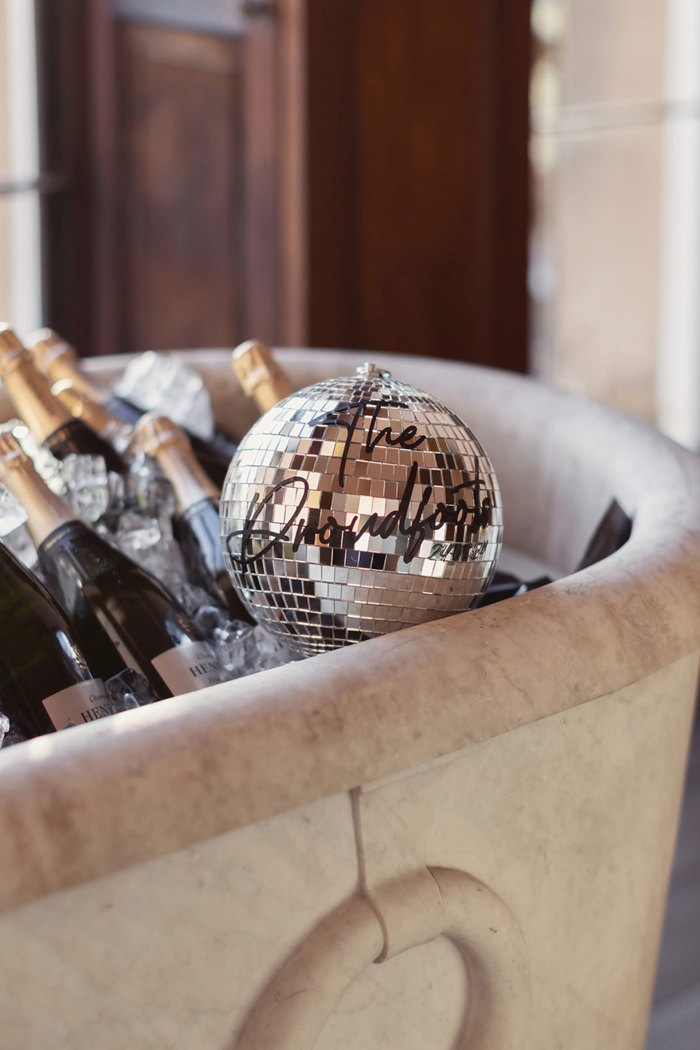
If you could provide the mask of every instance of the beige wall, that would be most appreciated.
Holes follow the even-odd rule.
[[[669,0],[533,0],[533,23],[541,54],[533,75],[533,126],[532,157],[535,176],[536,225],[533,241],[531,284],[535,303],[532,359],[535,372],[555,385],[604,400],[651,422],[659,422],[658,371],[666,366],[661,349],[659,312],[665,220],[663,208],[667,123],[679,116],[669,107],[667,95],[667,25]]]
[[[35,48],[34,43],[34,0],[0,0],[0,181],[19,180],[25,184],[38,176],[38,151]],[[23,335],[42,322],[40,264],[40,218],[37,192],[26,191],[0,195],[0,320],[10,321]]]
[[[6,11],[4,0],[0,4],[0,179],[2,179],[9,166],[9,120],[7,80],[7,64],[6,60],[7,44]],[[0,195],[0,317],[4,318],[9,302],[9,272],[8,268],[9,220],[8,209],[5,199]]]

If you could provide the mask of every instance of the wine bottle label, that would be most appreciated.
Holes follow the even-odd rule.
[[[44,699],[43,704],[55,728],[59,730],[69,727],[88,723],[112,713],[112,707],[106,694],[103,682],[98,679],[91,679],[66,688]]]
[[[177,695],[221,683],[221,667],[207,642],[190,642],[165,651],[152,660],[152,665],[170,689]]]

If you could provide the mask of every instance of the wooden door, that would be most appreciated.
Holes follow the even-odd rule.
[[[364,0],[308,0],[307,78],[317,89],[308,94],[309,257],[308,329],[311,341],[320,345],[347,345],[454,358],[526,370],[527,327],[526,267],[528,216],[528,87],[530,60],[529,4],[496,0]]]
[[[527,133],[529,50],[528,5],[495,0],[253,0],[93,0],[88,7],[88,207],[92,230],[86,298],[93,352],[231,344],[252,336],[277,344],[345,346],[445,356],[521,369],[526,367]]]
[[[96,307],[94,316],[95,344],[100,352],[236,343],[253,330],[266,340],[279,341],[284,310],[282,297],[279,187],[281,151],[279,135],[279,77],[283,67],[278,55],[278,20],[265,5],[205,0],[98,0],[91,17],[93,178],[92,193]]]

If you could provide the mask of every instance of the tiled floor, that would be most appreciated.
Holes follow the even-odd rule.
[[[647,1050],[698,1050],[700,1046],[700,720],[696,721],[690,757],[686,793],[672,878],[647,1046]]]

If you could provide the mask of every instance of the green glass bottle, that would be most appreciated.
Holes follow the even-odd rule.
[[[197,461],[185,432],[168,418],[147,413],[134,428],[133,443],[157,461],[161,469],[172,485],[177,505],[175,533],[180,544],[192,579],[212,594],[234,619],[250,623],[255,623],[234,588],[225,565],[220,535],[221,531],[219,516],[219,492]]]
[[[0,325],[0,378],[18,413],[38,443],[49,450],[59,461],[71,454],[102,456],[109,470],[121,474],[126,473],[127,468],[123,460],[109,442],[104,440],[80,419],[75,419],[66,406],[52,394],[50,382],[35,367],[30,354],[23,346],[9,326]]]
[[[0,651],[0,704],[14,726],[27,738],[68,727],[91,722],[112,712],[102,681],[94,676],[65,616],[40,582],[14,555],[4,544],[0,543],[0,632],[4,641]]]
[[[38,553],[39,565],[48,588],[66,614],[84,654],[98,675],[106,679],[126,668],[132,668],[144,677],[159,700],[220,682],[220,665],[178,601],[159,581],[83,523],[63,501],[48,489],[12,434],[0,434],[0,479],[22,504],[27,512],[27,526]]]

